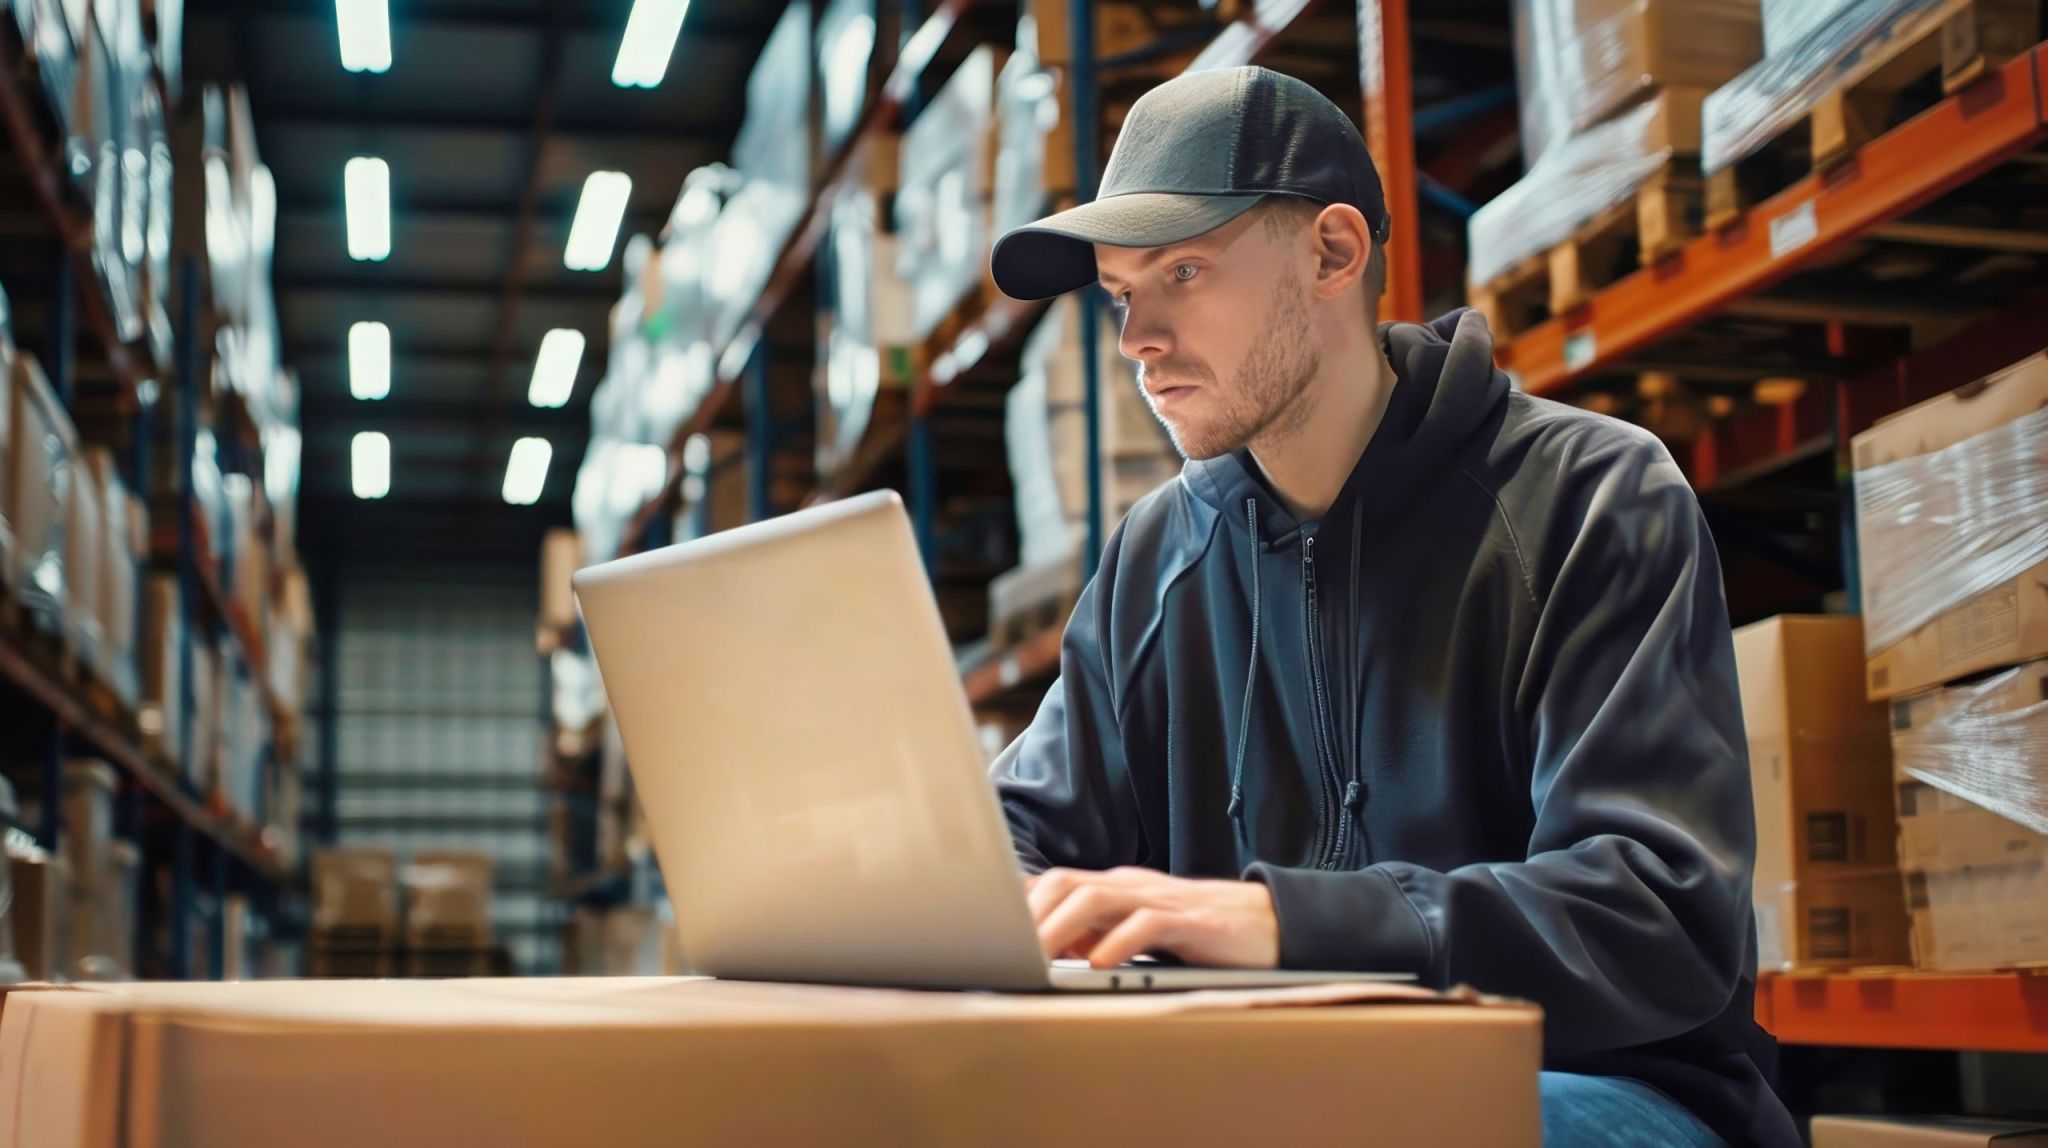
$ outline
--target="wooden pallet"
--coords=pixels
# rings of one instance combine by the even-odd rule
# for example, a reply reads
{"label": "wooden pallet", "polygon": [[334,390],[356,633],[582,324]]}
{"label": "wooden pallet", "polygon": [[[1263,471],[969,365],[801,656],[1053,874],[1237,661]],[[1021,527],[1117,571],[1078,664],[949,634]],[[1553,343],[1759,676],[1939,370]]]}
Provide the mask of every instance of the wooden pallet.
{"label": "wooden pallet", "polygon": [[1840,63],[1835,87],[1763,146],[1706,179],[1706,227],[1716,231],[1738,221],[1748,209],[1812,174],[1825,174],[1850,162],[1861,147],[1919,108],[1910,97],[1916,91],[1927,101],[1953,94],[2031,48],[2040,40],[2040,13],[2036,0],[1951,0],[1904,13],[1852,57]]}
{"label": "wooden pallet", "polygon": [[1630,201],[1611,206],[1580,225],[1566,241],[1526,259],[1471,293],[1471,305],[1485,316],[1496,341],[1510,339],[1554,315],[1567,313],[1585,304],[1594,294],[1638,269],[1670,257],[1701,231],[1704,194],[1695,156],[1674,157],[1640,187]]}

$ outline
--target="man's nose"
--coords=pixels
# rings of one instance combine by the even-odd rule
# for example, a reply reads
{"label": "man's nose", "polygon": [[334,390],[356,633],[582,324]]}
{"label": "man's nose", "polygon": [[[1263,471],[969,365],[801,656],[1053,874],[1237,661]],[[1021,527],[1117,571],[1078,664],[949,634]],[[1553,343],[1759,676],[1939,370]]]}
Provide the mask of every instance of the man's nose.
{"label": "man's nose", "polygon": [[1133,304],[1124,310],[1118,348],[1125,358],[1149,364],[1171,353],[1173,342],[1170,330],[1154,310]]}

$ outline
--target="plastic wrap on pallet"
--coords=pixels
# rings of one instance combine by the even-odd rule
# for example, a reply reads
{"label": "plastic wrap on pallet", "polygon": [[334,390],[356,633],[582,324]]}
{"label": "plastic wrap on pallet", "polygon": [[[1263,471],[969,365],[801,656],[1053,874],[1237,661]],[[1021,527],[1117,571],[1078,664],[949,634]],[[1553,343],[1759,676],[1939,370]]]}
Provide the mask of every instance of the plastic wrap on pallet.
{"label": "plastic wrap on pallet", "polygon": [[1037,38],[1034,20],[1027,15],[1020,19],[1016,49],[997,77],[998,150],[995,163],[992,199],[993,233],[1000,235],[1015,227],[1026,225],[1044,215],[1049,192],[1047,138],[1060,123],[1059,74],[1042,66],[1036,51]]}
{"label": "plastic wrap on pallet", "polygon": [[1899,704],[1912,707],[1913,719],[1893,734],[1894,765],[1900,772],[2042,834],[2048,834],[2048,661],[2035,661],[1968,684],[1946,686],[1936,694]]}
{"label": "plastic wrap on pallet", "polygon": [[2017,577],[2048,559],[2048,517],[2041,508],[2048,497],[2048,407],[1941,450],[1855,471],[1858,529],[1864,540],[1861,553],[1868,647],[1874,652],[1892,645],[1959,603]]}
{"label": "plastic wrap on pallet", "polygon": [[1546,151],[1523,178],[1474,213],[1468,223],[1469,274],[1472,285],[1483,285],[1522,262],[1570,239],[1575,229],[1603,211],[1626,202],[1673,157],[1674,150],[1658,130],[1661,102],[1653,100],[1563,141]]}
{"label": "plastic wrap on pallet", "polygon": [[822,150],[827,154],[834,152],[853,134],[867,100],[877,35],[876,0],[828,0],[819,14],[816,36]]}
{"label": "plastic wrap on pallet", "polygon": [[879,203],[870,191],[856,188],[841,195],[833,204],[830,224],[831,318],[823,341],[818,416],[817,467],[828,475],[846,462],[863,438],[879,393],[886,384],[902,385],[908,381],[903,365],[889,359],[912,341],[911,288],[897,273],[895,237],[881,232]]}
{"label": "plastic wrap on pallet", "polygon": [[1825,19],[1813,21],[1805,35],[1782,45],[1708,96],[1703,107],[1702,170],[1711,175],[1739,161],[1802,120],[1821,99],[1839,88],[1844,68],[1853,67],[1873,44],[1897,31],[1898,22],[1947,5],[1952,0],[1848,0],[1838,3],[1812,5],[1833,9]]}
{"label": "plastic wrap on pallet", "polygon": [[1757,0],[1517,0],[1513,11],[1516,60],[1525,158],[1532,167],[1543,155],[1656,87],[1678,85],[1713,88],[1754,63],[1762,53]]}
{"label": "plastic wrap on pallet", "polygon": [[895,232],[900,238],[897,272],[913,289],[913,335],[925,338],[984,277],[990,243],[988,207],[989,130],[994,111],[995,54],[984,45],[971,52],[944,87],[918,115],[904,134],[900,185],[895,202]]}
{"label": "plastic wrap on pallet", "polygon": [[1773,55],[1787,50],[1822,25],[1834,20],[1842,13],[1858,4],[1860,0],[1760,0],[1763,46],[1766,55]]}
{"label": "plastic wrap on pallet", "polygon": [[733,147],[733,162],[745,182],[720,217],[713,242],[713,290],[719,301],[715,341],[721,345],[732,337],[766,284],[778,253],[802,220],[811,191],[810,77],[811,69],[809,4],[800,1],[789,5],[771,33],[748,80],[747,110]]}
{"label": "plastic wrap on pallet", "polygon": [[71,124],[77,91],[77,45],[87,26],[84,4],[63,0],[12,0],[17,23],[25,49],[35,63],[35,68],[60,124]]}

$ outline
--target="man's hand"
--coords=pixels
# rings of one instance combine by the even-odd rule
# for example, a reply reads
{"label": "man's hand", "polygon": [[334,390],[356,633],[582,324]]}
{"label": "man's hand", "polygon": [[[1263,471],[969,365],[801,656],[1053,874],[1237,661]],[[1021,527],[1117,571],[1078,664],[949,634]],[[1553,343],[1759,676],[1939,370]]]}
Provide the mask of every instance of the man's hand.
{"label": "man's hand", "polygon": [[1115,967],[1142,953],[1162,950],[1195,965],[1266,970],[1279,965],[1278,925],[1269,890],[1257,881],[1184,879],[1141,867],[1122,867],[1100,872],[1055,868],[1027,881],[1028,897],[1047,958],[1080,957],[1097,968]]}

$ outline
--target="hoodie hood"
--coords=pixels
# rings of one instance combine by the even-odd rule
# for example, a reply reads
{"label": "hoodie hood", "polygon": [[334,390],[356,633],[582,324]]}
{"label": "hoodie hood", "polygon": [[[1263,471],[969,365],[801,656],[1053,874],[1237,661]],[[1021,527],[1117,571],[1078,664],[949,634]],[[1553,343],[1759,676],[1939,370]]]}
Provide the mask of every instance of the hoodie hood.
{"label": "hoodie hood", "polygon": [[[1432,481],[1477,431],[1501,417],[1510,387],[1507,376],[1494,366],[1491,334],[1481,314],[1460,308],[1427,323],[1387,323],[1379,326],[1380,345],[1394,371],[1395,383],[1383,420],[1347,479],[1330,513],[1356,502],[1366,516],[1413,503],[1403,492]],[[1272,493],[1248,448],[1206,460],[1190,461],[1183,470],[1187,487],[1195,496],[1233,521],[1243,521],[1245,500],[1256,499],[1263,531],[1270,540],[1285,537],[1301,527]]]}

